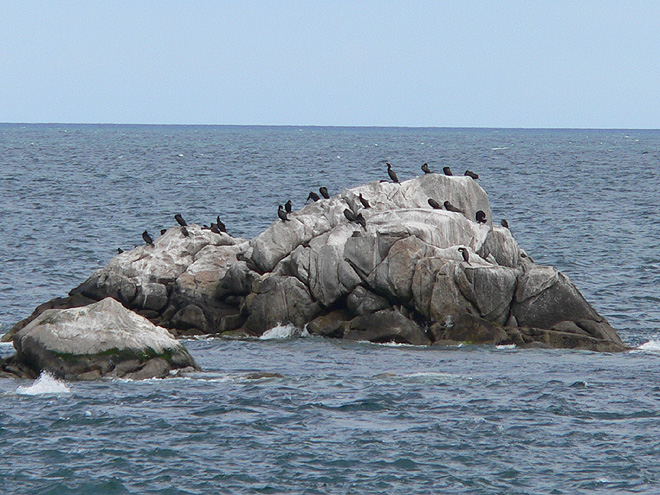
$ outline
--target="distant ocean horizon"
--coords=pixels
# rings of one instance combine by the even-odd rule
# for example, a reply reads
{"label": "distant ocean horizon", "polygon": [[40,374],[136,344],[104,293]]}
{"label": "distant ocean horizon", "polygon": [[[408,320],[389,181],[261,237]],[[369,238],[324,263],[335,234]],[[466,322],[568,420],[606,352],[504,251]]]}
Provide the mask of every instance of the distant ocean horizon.
{"label": "distant ocean horizon", "polygon": [[[436,493],[656,493],[659,483],[657,425],[660,418],[660,292],[660,219],[657,214],[660,191],[660,131],[628,129],[547,129],[151,124],[0,124],[0,216],[3,220],[0,254],[0,335],[46,300],[63,295],[109,261],[116,252],[140,244],[143,229],[155,233],[174,224],[173,215],[181,212],[189,222],[208,223],[219,215],[232,235],[251,238],[277,219],[277,206],[290,198],[299,209],[310,191],[326,186],[333,195],[351,186],[387,178],[385,162],[391,162],[402,181],[420,175],[423,162],[437,171],[448,165],[457,173],[474,169],[490,200],[495,222],[506,217],[517,242],[539,263],[563,271],[635,351],[615,355],[576,351],[479,347],[423,348],[340,342],[299,336],[300,332],[285,326],[264,340],[198,339],[184,342],[204,371],[189,378],[140,382],[63,383],[47,377],[38,382],[0,379],[0,443],[5,461],[0,469],[0,489],[4,493]],[[2,344],[0,356],[11,354],[11,345]],[[252,379],[253,373],[274,373],[266,378]]]}

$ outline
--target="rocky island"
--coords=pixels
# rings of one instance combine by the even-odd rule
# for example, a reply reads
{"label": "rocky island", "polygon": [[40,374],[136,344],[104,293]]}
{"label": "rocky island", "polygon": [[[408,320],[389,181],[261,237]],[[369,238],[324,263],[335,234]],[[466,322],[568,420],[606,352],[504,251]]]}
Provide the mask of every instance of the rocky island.
{"label": "rocky island", "polygon": [[173,337],[208,334],[222,336],[259,336],[279,324],[290,324],[319,336],[376,342],[394,342],[415,345],[448,345],[460,343],[618,351],[628,349],[611,326],[584,298],[568,278],[550,266],[538,266],[516,243],[508,228],[494,225],[487,195],[474,178],[430,173],[404,182],[372,182],[311,203],[290,214],[281,209],[278,220],[251,240],[235,238],[224,232],[195,225],[171,227],[153,242],[119,254],[66,296],[46,302],[8,332],[3,340],[12,340],[18,353],[0,365],[0,373],[17,376],[33,376],[43,370],[68,378],[90,379],[105,376],[149,377],[164,376],[176,369],[196,368],[194,361]]}

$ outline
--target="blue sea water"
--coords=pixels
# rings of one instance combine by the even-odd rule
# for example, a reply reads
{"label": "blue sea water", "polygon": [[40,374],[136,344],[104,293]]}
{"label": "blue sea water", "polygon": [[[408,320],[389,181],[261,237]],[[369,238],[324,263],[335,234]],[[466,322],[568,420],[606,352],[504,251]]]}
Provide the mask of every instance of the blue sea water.
{"label": "blue sea water", "polygon": [[[657,246],[660,235],[660,131],[160,126],[28,125],[0,124],[0,334],[47,299],[65,294],[113,256],[118,246],[126,249],[141,243],[140,233],[173,225],[173,213],[182,212],[189,222],[208,223],[218,214],[233,235],[252,237],[276,219],[277,205],[291,198],[299,208],[309,192],[324,184],[334,193],[351,186],[386,177],[384,162],[391,162],[402,180],[419,174],[424,161],[437,170],[448,165],[457,173],[475,170],[489,196],[496,221],[506,217],[518,242],[540,264],[552,264],[568,276],[636,351],[620,354],[482,347],[416,348],[290,337],[248,341],[190,340],[185,343],[204,371],[187,378],[133,382],[62,383],[44,376],[38,381],[0,380],[0,493],[143,493],[166,494],[233,493],[568,494],[660,492],[660,369],[660,251]],[[11,345],[2,344],[0,355],[11,354]]]}

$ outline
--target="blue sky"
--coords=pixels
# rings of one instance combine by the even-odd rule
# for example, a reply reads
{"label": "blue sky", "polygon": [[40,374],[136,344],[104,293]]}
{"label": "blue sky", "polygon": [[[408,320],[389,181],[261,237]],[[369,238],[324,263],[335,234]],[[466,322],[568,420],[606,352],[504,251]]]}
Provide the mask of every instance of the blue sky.
{"label": "blue sky", "polygon": [[660,2],[586,1],[305,1],[26,1],[1,0],[0,5],[0,122],[61,122],[100,123],[328,125],[389,126],[660,128]]}

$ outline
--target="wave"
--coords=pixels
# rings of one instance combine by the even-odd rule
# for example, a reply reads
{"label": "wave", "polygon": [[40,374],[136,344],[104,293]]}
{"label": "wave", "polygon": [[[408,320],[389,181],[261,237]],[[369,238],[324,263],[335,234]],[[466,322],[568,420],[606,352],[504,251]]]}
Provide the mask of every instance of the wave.
{"label": "wave", "polygon": [[653,353],[660,353],[660,341],[656,340],[651,340],[647,342],[638,346],[635,350],[643,351]]}
{"label": "wave", "polygon": [[30,396],[43,395],[56,395],[70,393],[69,387],[62,381],[58,380],[47,372],[42,372],[38,379],[28,386],[19,386],[16,391],[17,394]]}
{"label": "wave", "polygon": [[260,336],[260,340],[267,340],[288,339],[298,337],[301,335],[301,330],[289,324],[285,325],[278,324],[274,327],[270,329],[265,332]]}

